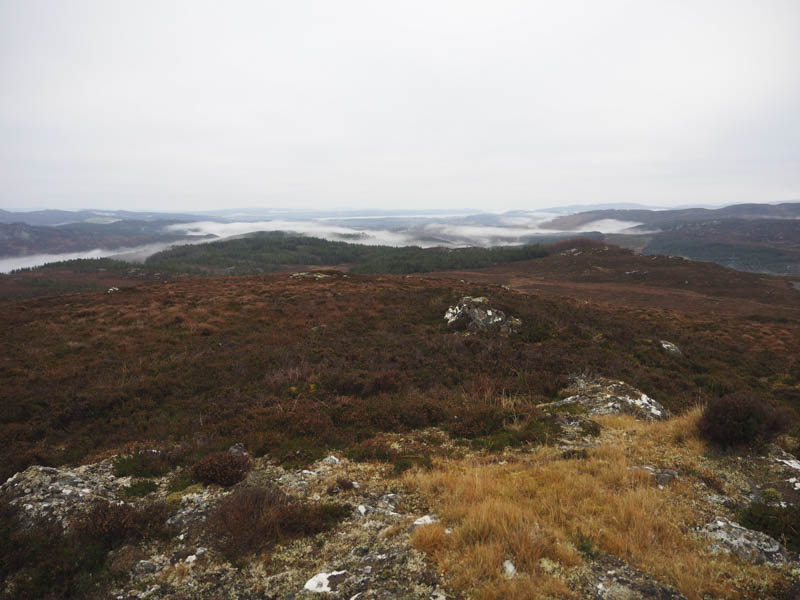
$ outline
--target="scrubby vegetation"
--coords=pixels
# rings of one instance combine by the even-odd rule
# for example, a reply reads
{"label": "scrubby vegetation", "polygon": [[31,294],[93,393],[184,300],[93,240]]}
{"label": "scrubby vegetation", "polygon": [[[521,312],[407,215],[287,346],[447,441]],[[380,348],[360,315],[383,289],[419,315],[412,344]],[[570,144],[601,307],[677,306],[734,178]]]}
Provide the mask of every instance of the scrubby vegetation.
{"label": "scrubby vegetation", "polygon": [[145,478],[161,476],[168,472],[173,466],[167,455],[156,450],[139,450],[131,454],[124,454],[117,457],[114,461],[113,466],[115,475],[119,477],[124,477],[128,476]]}
{"label": "scrubby vegetation", "polygon": [[151,503],[137,509],[125,504],[114,505],[100,500],[65,532],[59,523],[45,523],[29,528],[20,525],[18,515],[20,509],[0,500],[0,597],[4,600],[38,600],[44,598],[65,598],[69,599],[92,598],[104,586],[113,574],[109,571],[108,552],[125,544],[145,539],[157,539],[169,534],[165,523],[171,514],[165,504]]}
{"label": "scrubby vegetation", "polygon": [[306,505],[292,498],[274,486],[240,488],[220,502],[208,519],[206,529],[212,543],[231,559],[236,559],[248,554],[255,553],[270,547],[277,542],[299,536],[315,534],[330,528],[352,511],[352,507],[330,504]]}
{"label": "scrubby vegetation", "polygon": [[158,485],[152,480],[145,479],[143,480],[135,481],[122,490],[124,494],[130,497],[142,497],[147,495],[158,489]]}
{"label": "scrubby vegetation", "polygon": [[761,531],[780,541],[789,549],[795,552],[800,552],[800,506],[782,506],[765,502],[754,503],[739,512],[739,523],[745,527]]}
{"label": "scrubby vegetation", "polygon": [[[478,598],[528,598],[531,586],[555,597],[568,597],[567,584],[556,573],[613,555],[692,596],[736,597],[741,590],[768,589],[771,573],[726,557],[712,557],[694,532],[709,514],[709,494],[729,496],[742,483],[708,468],[707,455],[738,463],[730,453],[716,451],[705,440],[730,448],[767,441],[788,428],[788,413],[772,404],[800,407],[800,326],[792,311],[778,304],[774,312],[714,315],[607,304],[523,294],[497,285],[325,271],[321,277],[280,275],[198,279],[145,285],[113,294],[93,294],[0,306],[4,335],[0,340],[0,477],[32,465],[86,462],[121,451],[113,464],[114,474],[133,481],[116,492],[147,509],[101,504],[66,533],[44,528],[23,532],[9,506],[0,521],[3,576],[14,581],[20,597],[85,597],[114,572],[107,552],[161,536],[167,516],[165,505],[146,503],[156,495],[182,510],[197,497],[210,517],[204,524],[191,523],[183,553],[210,546],[191,568],[201,570],[221,556],[239,566],[254,555],[281,553],[280,541],[293,540],[292,545],[323,543],[325,535],[306,541],[296,538],[328,531],[353,511],[352,507],[319,503],[319,498],[373,502],[406,488],[418,490],[444,522],[414,529],[413,544],[430,555],[457,591]],[[558,399],[572,376],[583,372],[626,381],[680,415],[664,423],[642,423],[627,417],[589,417],[583,405],[561,406],[557,416],[541,406]],[[492,307],[523,320],[518,335],[454,332],[444,322],[443,313],[464,295],[488,297]],[[796,519],[765,491],[764,506],[752,505],[740,519],[791,543]],[[334,450],[343,462],[311,466],[323,475],[284,490],[256,484],[274,476],[277,462],[289,470],[307,466]],[[186,554],[165,554],[165,579],[179,577]],[[553,251],[605,252],[604,245],[590,241],[553,247]],[[654,478],[656,468],[679,474],[660,490]],[[405,535],[412,518],[407,512],[387,535]],[[378,491],[364,473],[376,473],[392,487]],[[511,557],[519,574],[512,579],[503,576],[503,561]],[[611,276],[601,270],[581,267],[588,277]],[[252,457],[224,450],[238,442]],[[88,539],[72,563],[66,552]],[[668,339],[681,351],[669,352],[661,342]],[[62,549],[43,547],[49,535]],[[54,575],[36,565],[55,563]],[[421,511],[418,494],[407,505]],[[315,489],[298,501],[306,484]],[[234,488],[203,488],[197,482]],[[246,477],[252,463],[259,471]]]}
{"label": "scrubby vegetation", "polygon": [[[0,368],[4,383],[0,392],[0,476],[9,476],[31,464],[56,465],[80,460],[88,454],[147,440],[167,447],[179,442],[191,456],[174,457],[161,453],[128,453],[118,460],[117,473],[142,478],[157,477],[178,464],[190,466],[204,454],[240,442],[255,456],[267,454],[288,465],[301,465],[319,459],[331,448],[348,449],[382,432],[402,431],[439,425],[470,440],[498,434],[487,446],[513,445],[525,435],[524,409],[556,398],[572,373],[593,372],[627,381],[675,411],[735,388],[765,399],[777,395],[786,403],[798,403],[792,382],[800,381],[799,332],[795,321],[756,322],[746,319],[675,318],[656,310],[632,310],[520,294],[498,287],[416,278],[379,278],[331,273],[326,279],[292,279],[285,275],[243,278],[205,279],[141,286],[130,292],[72,297],[69,303],[50,301],[0,306],[4,335],[0,341]],[[463,295],[488,296],[493,306],[523,320],[522,331],[514,336],[465,335],[448,330],[443,313]],[[484,403],[506,397],[517,403],[508,413]],[[682,357],[663,351],[658,340],[669,339],[681,346]]]}
{"label": "scrubby vegetation", "polygon": [[234,485],[243,479],[251,467],[250,459],[245,455],[223,451],[209,454],[193,466],[192,473],[195,480],[208,484],[215,484],[227,487]]}
{"label": "scrubby vegetation", "polygon": [[794,414],[790,409],[783,407],[777,409],[764,400],[747,393],[739,392],[711,399],[705,407],[698,425],[701,433],[706,439],[725,447],[768,442],[776,436],[789,430],[795,421]]}

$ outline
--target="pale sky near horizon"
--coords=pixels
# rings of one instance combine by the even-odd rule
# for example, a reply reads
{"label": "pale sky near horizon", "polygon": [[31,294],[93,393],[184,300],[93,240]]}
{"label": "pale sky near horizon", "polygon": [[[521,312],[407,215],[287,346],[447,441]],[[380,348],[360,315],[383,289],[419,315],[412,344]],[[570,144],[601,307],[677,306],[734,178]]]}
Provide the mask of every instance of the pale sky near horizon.
{"label": "pale sky near horizon", "polygon": [[416,1],[338,1],[0,0],[0,209],[91,208],[193,211],[248,206],[283,208],[472,208],[489,210],[616,202],[668,205],[800,201],[800,0]]}

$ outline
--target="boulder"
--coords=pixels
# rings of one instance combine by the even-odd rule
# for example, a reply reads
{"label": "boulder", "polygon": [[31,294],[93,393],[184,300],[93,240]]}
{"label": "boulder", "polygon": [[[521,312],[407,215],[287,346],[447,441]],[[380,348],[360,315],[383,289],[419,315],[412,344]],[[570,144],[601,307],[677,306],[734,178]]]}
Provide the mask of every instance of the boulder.
{"label": "boulder", "polygon": [[793,557],[777,540],[763,533],[748,529],[723,517],[717,517],[712,521],[701,530],[701,534],[712,542],[711,549],[715,552],[731,553],[756,564],[784,564],[792,561]]}
{"label": "boulder", "polygon": [[506,335],[518,332],[522,325],[522,321],[516,317],[508,316],[502,311],[492,308],[487,297],[477,297],[465,296],[460,299],[459,303],[454,306],[449,307],[444,316],[449,327],[456,330],[475,332],[494,330]]}
{"label": "boulder", "polygon": [[630,414],[638,419],[651,421],[667,419],[669,412],[660,403],[633,387],[621,381],[617,381],[601,377],[576,376],[572,378],[571,385],[561,393],[571,394],[563,400],[546,404],[541,406],[557,412],[559,407],[579,405],[586,409],[586,413],[590,416],[625,413]]}

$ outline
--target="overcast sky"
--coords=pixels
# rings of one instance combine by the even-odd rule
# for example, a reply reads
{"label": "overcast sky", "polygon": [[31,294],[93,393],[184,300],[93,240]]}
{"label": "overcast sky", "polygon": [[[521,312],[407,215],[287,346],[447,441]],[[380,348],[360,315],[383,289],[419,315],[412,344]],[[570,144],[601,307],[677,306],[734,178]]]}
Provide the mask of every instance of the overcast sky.
{"label": "overcast sky", "polygon": [[0,0],[0,207],[12,210],[40,208],[105,208],[195,210],[238,207],[533,208],[576,203],[631,202],[659,205],[800,201],[800,0],[596,0],[500,1],[230,1]]}

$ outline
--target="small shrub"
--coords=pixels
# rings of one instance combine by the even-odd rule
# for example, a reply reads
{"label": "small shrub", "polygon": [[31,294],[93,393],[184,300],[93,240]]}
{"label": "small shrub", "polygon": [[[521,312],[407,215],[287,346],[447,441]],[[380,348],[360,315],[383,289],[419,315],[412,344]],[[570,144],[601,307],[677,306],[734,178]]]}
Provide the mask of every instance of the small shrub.
{"label": "small shrub", "polygon": [[585,448],[579,448],[581,449],[574,448],[563,451],[561,457],[568,460],[573,459],[577,459],[582,460],[588,458],[588,454]]}
{"label": "small shrub", "polygon": [[118,456],[113,462],[114,473],[118,477],[132,476],[133,477],[157,477],[163,475],[169,471],[171,467],[168,458],[161,452],[154,450],[141,450],[132,454],[124,456]]}
{"label": "small shrub", "polygon": [[726,496],[726,491],[724,482],[719,476],[708,470],[704,469],[697,470],[691,469],[687,469],[688,473],[695,475],[707,486],[718,493]]}
{"label": "small shrub", "polygon": [[546,444],[555,439],[561,429],[552,417],[538,419],[529,419],[523,425],[498,431],[484,437],[472,440],[470,445],[475,449],[481,449],[491,452],[498,452],[507,447],[515,448],[527,444]]}
{"label": "small shrub", "polygon": [[109,551],[142,538],[167,536],[165,523],[170,513],[163,504],[153,503],[139,509],[123,504],[117,505],[101,501],[93,505],[87,514],[73,523],[70,529],[65,532],[59,523],[47,521],[30,528],[21,526],[16,517],[17,509],[0,499],[0,599],[31,600],[43,598],[83,598],[108,597],[102,592],[113,572],[108,563]]}
{"label": "small shrub", "polygon": [[576,546],[579,552],[589,559],[593,559],[598,556],[599,552],[592,537],[586,535],[579,531],[576,535]]}
{"label": "small shrub", "polygon": [[82,538],[98,541],[106,548],[110,549],[118,546],[127,541],[138,539],[145,537],[154,538],[161,537],[167,534],[165,524],[171,513],[170,509],[163,502],[153,502],[140,507],[135,507],[124,503],[116,504],[104,501],[97,501],[84,516],[78,519],[72,526],[72,531]]}
{"label": "small shrub", "polygon": [[421,455],[407,456],[398,456],[392,461],[393,467],[393,474],[397,476],[414,467],[419,467],[429,471],[432,467],[432,463],[430,455],[426,454]]}
{"label": "small shrub", "polygon": [[226,487],[232,486],[242,480],[250,469],[251,465],[249,458],[245,455],[231,453],[226,451],[209,454],[194,465],[192,471],[194,479],[206,484],[216,484]]}
{"label": "small shrub", "polygon": [[123,493],[127,496],[132,497],[142,497],[158,489],[158,485],[152,480],[142,480],[135,482],[123,489]]}
{"label": "small shrub", "polygon": [[773,488],[769,488],[762,490],[761,495],[762,493],[763,502],[769,505],[775,504],[779,504],[782,500],[782,494],[777,490]]}
{"label": "small shrub", "polygon": [[353,482],[347,478],[343,477],[338,477],[336,481],[337,486],[344,491],[348,491],[354,488]]}
{"label": "small shrub", "polygon": [[347,457],[353,460],[361,462],[374,461],[380,461],[387,462],[392,460],[396,453],[385,443],[376,439],[370,439],[362,442],[356,446],[349,449],[346,453]]}
{"label": "small shrub", "polygon": [[786,410],[777,410],[765,401],[745,393],[735,393],[711,400],[705,407],[698,425],[700,433],[703,437],[724,447],[736,446],[768,441],[789,428],[794,416]]}
{"label": "small shrub", "polygon": [[88,512],[73,525],[73,529],[78,535],[99,541],[106,547],[113,548],[136,536],[139,531],[139,522],[136,509],[132,506],[127,504],[115,504],[104,501],[97,501]]}
{"label": "small shrub", "polygon": [[167,485],[168,492],[178,492],[182,491],[192,484],[193,480],[191,472],[188,470],[181,470],[174,475],[169,481]]}
{"label": "small shrub", "polygon": [[352,481],[345,477],[338,477],[335,482],[335,483],[328,486],[327,491],[328,495],[334,495],[342,491],[348,491],[353,489],[354,485]]}
{"label": "small shrub", "polygon": [[501,407],[483,403],[476,404],[466,404],[446,427],[451,434],[458,437],[473,438],[489,435],[502,429],[506,415]]}
{"label": "small shrub", "polygon": [[333,504],[305,505],[272,486],[242,488],[222,500],[209,517],[206,527],[219,549],[231,560],[266,549],[275,543],[285,539],[318,533],[331,527],[351,512],[352,508]]}
{"label": "small shrub", "polygon": [[580,428],[581,432],[584,436],[595,437],[599,436],[601,432],[601,428],[600,424],[592,420],[582,421]]}
{"label": "small shrub", "polygon": [[783,542],[786,547],[795,552],[800,551],[800,506],[783,507],[764,503],[754,503],[739,513],[738,518],[739,523],[745,527],[761,531]]}

